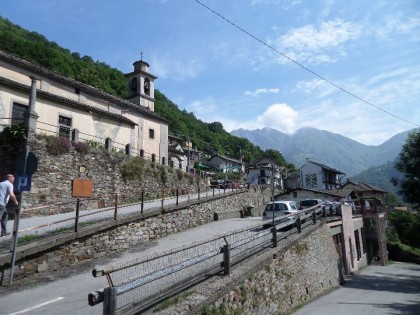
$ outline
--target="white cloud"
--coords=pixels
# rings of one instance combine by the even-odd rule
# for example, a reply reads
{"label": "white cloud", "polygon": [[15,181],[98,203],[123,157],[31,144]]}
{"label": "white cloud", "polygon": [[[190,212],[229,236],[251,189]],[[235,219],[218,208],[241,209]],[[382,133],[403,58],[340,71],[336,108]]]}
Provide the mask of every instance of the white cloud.
{"label": "white cloud", "polygon": [[354,23],[346,22],[340,19],[330,21],[321,23],[321,24],[318,30],[312,25],[308,25],[297,29],[293,29],[279,39],[281,47],[294,49],[299,51],[304,50],[310,50],[319,51],[339,46],[350,40],[357,38],[359,35],[361,30],[360,26]]}
{"label": "white cloud", "polygon": [[263,114],[257,116],[256,120],[258,124],[265,127],[269,127],[287,133],[293,133],[296,129],[296,125],[298,114],[295,110],[286,104],[282,103],[277,103],[279,104],[274,104],[268,107]]}
{"label": "white cloud", "polygon": [[286,133],[290,134],[297,130],[298,113],[288,105],[283,103],[278,103],[270,106],[260,115],[255,118],[247,120],[237,120],[229,118],[228,116],[219,114],[214,116],[210,119],[204,121],[218,121],[222,123],[226,131],[230,132],[241,128],[249,130],[259,129],[267,127]]}
{"label": "white cloud", "polygon": [[[327,63],[333,63],[337,61],[337,57],[345,55],[344,44],[359,37],[361,33],[361,26],[355,23],[347,22],[340,19],[336,19],[326,22],[322,22],[317,29],[314,25],[308,25],[298,28],[292,29],[288,32],[280,37],[272,41],[278,49],[292,59],[299,62],[303,61],[314,64]],[[281,63],[286,62],[285,58],[278,58]]]}
{"label": "white cloud", "polygon": [[257,89],[254,91],[245,91],[244,94],[246,96],[258,97],[259,96],[262,94],[275,94],[279,93],[280,90],[277,88],[273,88],[269,89],[265,88],[259,88],[261,89]]}

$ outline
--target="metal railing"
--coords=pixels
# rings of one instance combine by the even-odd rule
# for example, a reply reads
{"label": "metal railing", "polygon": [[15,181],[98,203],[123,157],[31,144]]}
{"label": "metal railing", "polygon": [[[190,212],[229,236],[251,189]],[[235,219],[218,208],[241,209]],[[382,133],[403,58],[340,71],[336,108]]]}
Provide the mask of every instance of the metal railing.
{"label": "metal railing", "polygon": [[[38,224],[22,227],[18,232],[20,236],[33,232],[39,235],[53,233],[78,232],[81,226],[98,222],[108,221],[112,220],[116,221],[132,214],[148,212],[155,210],[163,210],[168,207],[173,206],[180,206],[188,204],[195,200],[199,200],[203,199],[207,200],[215,198],[221,195],[226,195],[247,190],[245,187],[240,189],[209,189],[192,194],[188,189],[186,194],[181,194],[180,189],[176,189],[174,195],[169,195],[168,190],[160,190],[160,198],[156,199],[146,200],[145,195],[148,193],[144,189],[139,196],[140,201],[133,203],[121,203],[125,194],[123,193],[111,193],[91,198],[79,198],[70,201],[57,204],[52,204],[22,209],[26,212],[35,212],[41,209],[48,211],[48,209],[64,206],[74,211],[62,213],[57,216],[49,216],[37,217]],[[113,205],[95,209],[88,206],[94,202],[110,196],[114,199]],[[86,209],[81,209],[84,204]],[[17,213],[14,218],[18,218]]]}
{"label": "metal railing", "polygon": [[274,225],[271,229],[262,229],[262,222],[243,229],[234,231],[215,237],[192,243],[170,250],[106,266],[95,268],[92,272],[94,277],[106,276],[109,286],[88,294],[88,303],[92,306],[103,303],[103,314],[109,315],[120,314],[132,314],[148,309],[165,298],[212,276],[219,274],[227,275],[231,273],[231,267],[268,248],[276,247],[281,240],[294,233],[301,233],[302,229],[308,225],[316,223],[317,217],[326,215],[315,206],[302,211],[303,215],[297,218],[295,222],[287,219],[295,215],[289,215],[275,218]]}

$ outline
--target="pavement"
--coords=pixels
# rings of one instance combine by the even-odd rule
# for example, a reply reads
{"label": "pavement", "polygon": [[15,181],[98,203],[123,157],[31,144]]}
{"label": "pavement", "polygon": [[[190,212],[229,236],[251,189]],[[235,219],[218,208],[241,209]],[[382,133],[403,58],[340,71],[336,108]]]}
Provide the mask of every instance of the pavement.
{"label": "pavement", "polygon": [[[74,229],[75,223],[75,212],[44,216],[39,216],[27,218],[20,218],[19,223],[19,227],[18,238],[29,235],[44,236],[53,233],[62,229]],[[114,214],[114,207],[109,207],[104,209],[92,209],[80,211],[79,225],[92,221],[109,220],[113,220]],[[137,204],[123,205],[118,208],[118,216],[122,216],[141,211],[141,203],[135,203]],[[0,237],[0,255],[11,251],[13,234],[12,232],[10,235]],[[162,199],[144,202],[143,212],[149,211],[162,208]],[[182,203],[198,199],[198,194],[192,194],[179,196],[178,203]],[[176,201],[176,197],[164,198],[163,206],[175,205]],[[11,232],[15,229],[16,222],[9,220],[7,224],[8,231]],[[214,189],[214,196],[230,192],[232,190]],[[213,196],[213,190],[208,191],[200,194],[200,198],[204,198]]]}
{"label": "pavement", "polygon": [[420,265],[399,262],[395,262],[385,266],[379,266],[373,265],[369,266],[353,276],[347,277],[345,284],[334,291],[304,306],[292,315],[344,315],[367,314],[371,315],[402,314],[409,315],[420,314]]}
{"label": "pavement", "polygon": [[14,282],[11,287],[0,287],[0,314],[16,315],[21,314],[31,315],[36,314],[73,314],[96,315],[102,314],[102,303],[93,307],[88,305],[88,293],[109,286],[105,277],[94,278],[91,273],[92,269],[96,266],[101,266],[115,263],[146,255],[160,252],[197,241],[224,234],[230,231],[252,226],[261,222],[262,217],[249,217],[247,218],[235,218],[212,222],[154,240],[131,247],[127,250],[80,265],[75,268],[65,268],[56,272],[36,274],[32,277]]}

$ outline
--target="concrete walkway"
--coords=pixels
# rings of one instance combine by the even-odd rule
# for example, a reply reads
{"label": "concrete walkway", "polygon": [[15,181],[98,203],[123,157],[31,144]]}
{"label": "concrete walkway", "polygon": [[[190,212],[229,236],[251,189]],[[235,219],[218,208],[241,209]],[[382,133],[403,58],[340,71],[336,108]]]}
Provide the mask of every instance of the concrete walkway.
{"label": "concrete walkway", "polygon": [[334,291],[303,307],[293,314],[296,315],[361,315],[366,314],[370,315],[401,314],[409,315],[420,314],[420,265],[396,262],[387,266],[370,266],[364,269],[358,274],[347,279],[345,285]]}
{"label": "concrete walkway", "polygon": [[[75,212],[45,216],[40,216],[20,219],[18,237],[22,237],[28,235],[36,235],[41,236],[62,229],[74,229],[75,219]],[[84,210],[80,212],[80,217],[79,224],[102,220],[113,220],[114,212],[113,208],[109,206],[108,210],[100,209],[94,209]],[[119,206],[118,213],[119,217],[135,213],[141,211],[141,203]],[[0,254],[10,252],[12,243],[13,233],[0,238]],[[144,212],[162,208],[162,199],[144,202]],[[215,189],[200,194],[200,198],[205,198],[223,194],[230,194],[232,190]],[[199,199],[199,194],[195,194],[179,196],[178,200],[179,204]],[[164,206],[176,205],[176,197],[170,197],[164,199]],[[14,220],[9,220],[7,224],[8,231],[11,232],[14,230]]]}

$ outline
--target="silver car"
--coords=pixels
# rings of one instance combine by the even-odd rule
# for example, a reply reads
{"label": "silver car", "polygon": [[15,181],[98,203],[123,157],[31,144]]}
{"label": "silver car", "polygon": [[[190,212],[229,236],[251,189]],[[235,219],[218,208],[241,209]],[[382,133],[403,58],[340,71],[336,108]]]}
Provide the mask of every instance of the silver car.
{"label": "silver car", "polygon": [[273,215],[274,218],[281,217],[285,218],[276,220],[278,222],[288,222],[295,223],[299,215],[300,211],[295,201],[275,201],[266,205],[266,207],[263,213],[263,227],[266,228],[272,226]]}

